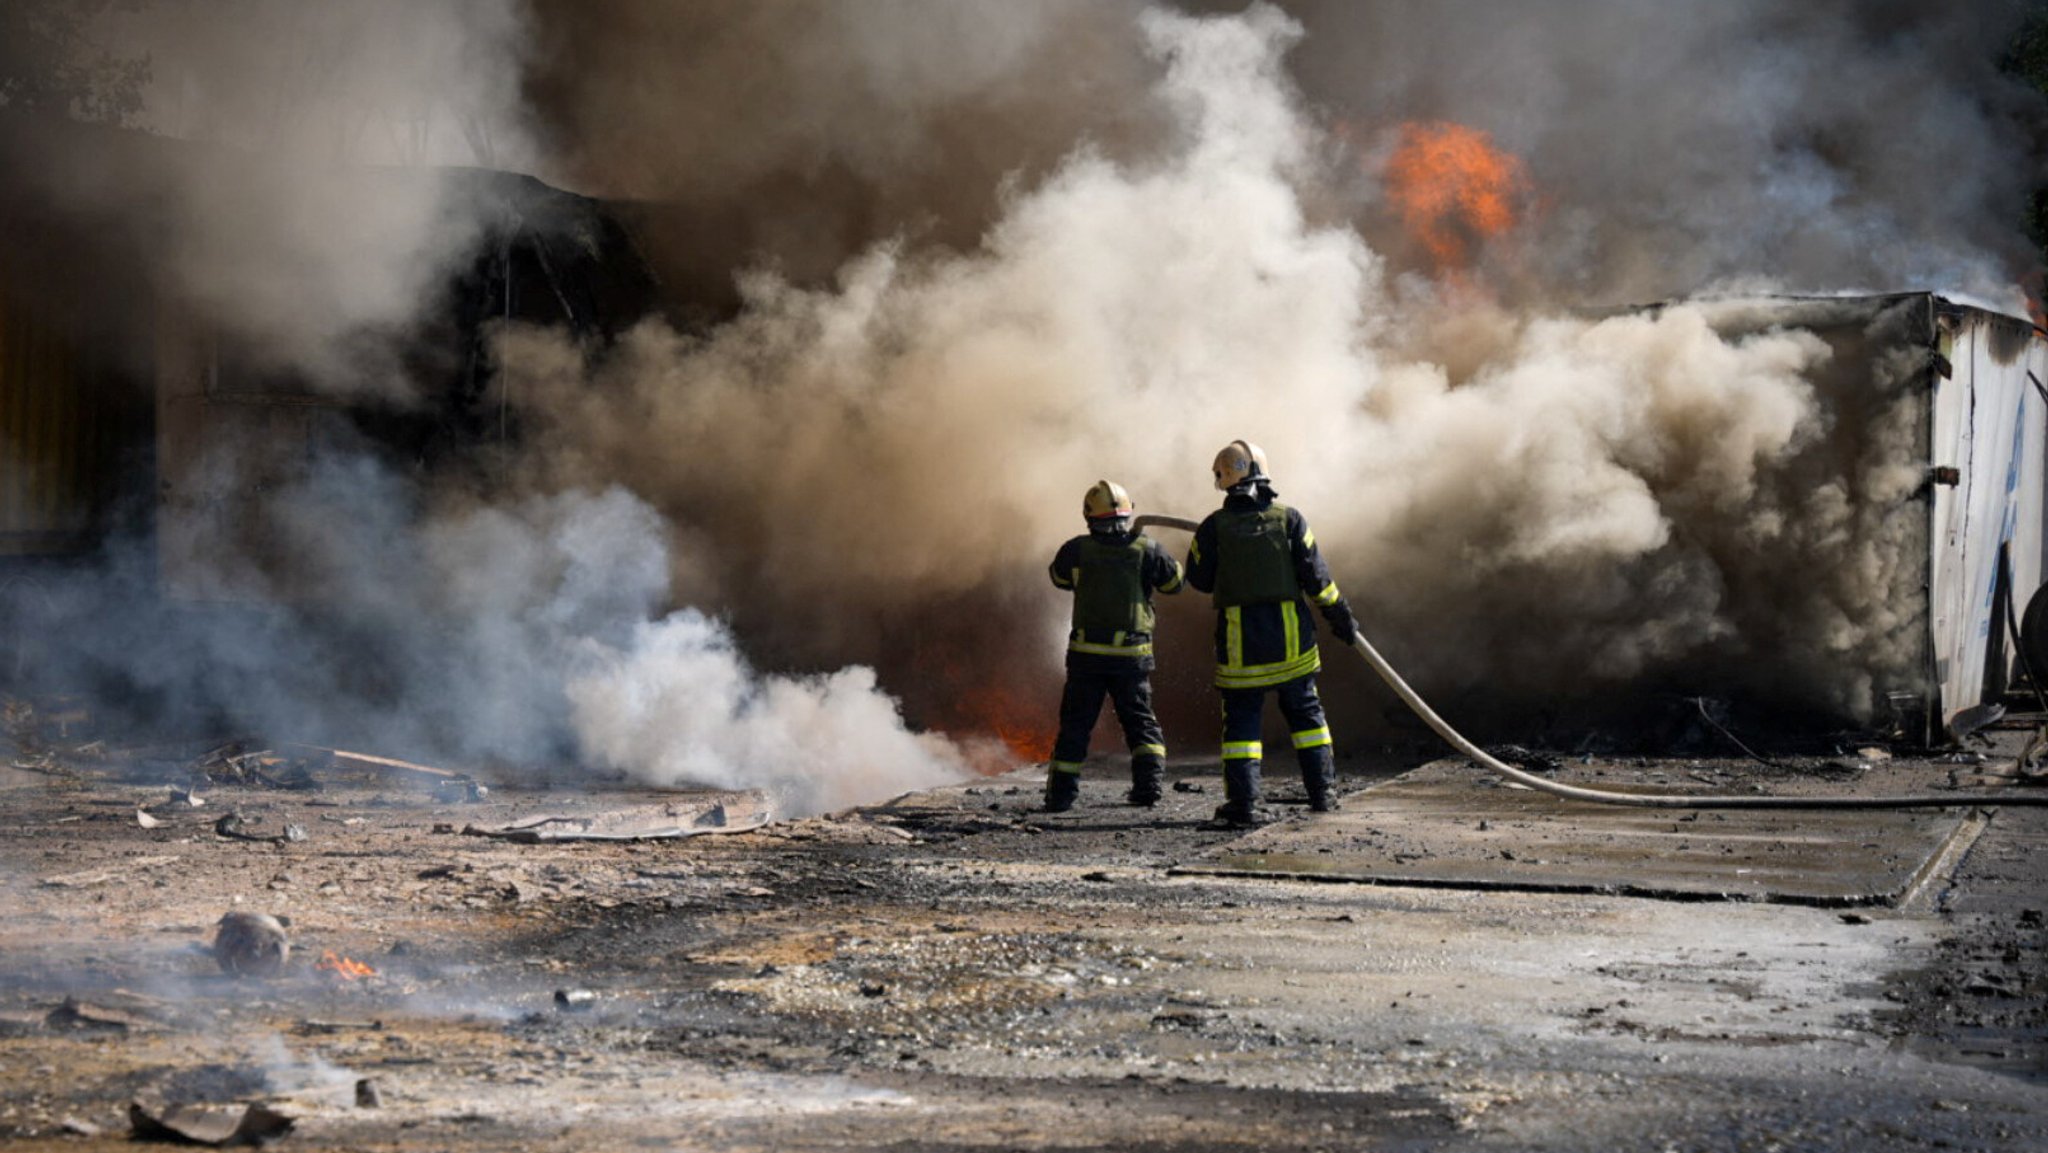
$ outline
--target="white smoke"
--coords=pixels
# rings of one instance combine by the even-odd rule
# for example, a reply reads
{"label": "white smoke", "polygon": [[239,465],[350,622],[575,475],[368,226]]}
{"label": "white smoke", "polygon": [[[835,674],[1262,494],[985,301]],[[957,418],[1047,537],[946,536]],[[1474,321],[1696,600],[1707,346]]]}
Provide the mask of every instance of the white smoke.
{"label": "white smoke", "polygon": [[625,649],[594,644],[581,655],[583,670],[567,686],[580,747],[599,767],[620,769],[650,784],[765,788],[780,801],[778,811],[799,815],[832,810],[958,779],[967,773],[961,750],[943,737],[909,732],[893,699],[879,689],[873,670],[859,665],[811,677],[756,674],[724,627],[694,611],[686,610],[638,626]]}
{"label": "white smoke", "polygon": [[[956,779],[967,771],[963,752],[944,738],[909,733],[894,699],[879,689],[872,670],[856,666],[814,677],[764,675],[754,670],[723,623],[690,609],[662,615],[671,598],[668,532],[651,508],[621,489],[598,492],[566,491],[505,506],[480,507],[427,517],[416,530],[423,564],[417,585],[384,586],[408,615],[440,624],[431,634],[393,632],[386,658],[404,657],[404,692],[391,723],[401,733],[425,716],[440,722],[414,739],[439,746],[453,740],[466,754],[532,764],[558,755],[592,768],[622,770],[647,783],[766,789],[783,815],[805,815]],[[358,621],[371,615],[370,606],[356,605],[349,614]],[[379,587],[368,579],[345,587]]]}

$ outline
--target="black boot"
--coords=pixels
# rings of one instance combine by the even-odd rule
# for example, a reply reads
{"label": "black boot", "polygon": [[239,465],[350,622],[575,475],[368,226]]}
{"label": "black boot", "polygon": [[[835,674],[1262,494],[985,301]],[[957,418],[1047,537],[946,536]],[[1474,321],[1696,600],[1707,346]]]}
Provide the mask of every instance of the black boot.
{"label": "black boot", "polygon": [[1299,751],[1299,762],[1310,810],[1314,812],[1329,812],[1337,810],[1340,806],[1335,790],[1335,768],[1333,748],[1327,744]]}
{"label": "black boot", "polygon": [[1070,810],[1079,796],[1079,772],[1049,770],[1047,776],[1043,811],[1056,813]]}
{"label": "black boot", "polygon": [[1151,808],[1161,799],[1163,784],[1163,762],[1156,756],[1145,754],[1132,758],[1132,785],[1126,799],[1133,806]]}
{"label": "black boot", "polygon": [[1257,826],[1256,807],[1259,797],[1261,763],[1257,759],[1226,761],[1224,767],[1227,802],[1215,811],[1214,823],[1227,828],[1249,828]]}

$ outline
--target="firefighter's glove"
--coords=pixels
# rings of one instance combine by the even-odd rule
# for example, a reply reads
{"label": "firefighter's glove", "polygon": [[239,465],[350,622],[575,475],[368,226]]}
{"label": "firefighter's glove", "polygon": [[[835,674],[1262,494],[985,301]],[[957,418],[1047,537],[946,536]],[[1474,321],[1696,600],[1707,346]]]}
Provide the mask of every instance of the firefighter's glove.
{"label": "firefighter's glove", "polygon": [[1356,618],[1347,602],[1341,600],[1325,609],[1325,617],[1337,639],[1347,645],[1353,645],[1359,638],[1360,632]]}

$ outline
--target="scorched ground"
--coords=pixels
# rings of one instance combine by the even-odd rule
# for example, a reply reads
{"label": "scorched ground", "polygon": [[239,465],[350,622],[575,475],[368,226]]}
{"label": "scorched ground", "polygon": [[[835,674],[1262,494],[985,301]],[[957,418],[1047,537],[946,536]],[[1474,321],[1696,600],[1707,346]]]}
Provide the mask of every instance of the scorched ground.
{"label": "scorched ground", "polygon": [[[114,759],[7,774],[0,865],[5,948],[0,967],[0,1130],[20,1149],[129,1147],[128,1105],[265,1103],[297,1120],[285,1147],[349,1149],[1671,1149],[2036,1149],[2048,1144],[2041,911],[2048,821],[2034,808],[1966,815],[1896,903],[1648,899],[1554,885],[1336,884],[1197,871],[1244,843],[1201,827],[1221,790],[1213,765],[1176,761],[1158,811],[1124,808],[1114,765],[1091,764],[1075,811],[1046,817],[1030,777],[1001,778],[755,831],[636,843],[523,844],[462,833],[545,812],[595,814],[676,801],[678,794],[492,790],[473,802],[396,777],[331,773],[316,792],[221,786],[191,807]],[[1751,761],[1572,763],[1566,777],[1712,778],[1722,787],[1856,788],[1830,769],[1794,781]],[[230,910],[288,917],[291,957],[277,977],[228,976],[210,951],[215,923]],[[1373,811],[1373,790],[1423,759],[1388,753],[1343,764],[1347,817]],[[1479,853],[1471,843],[1424,842],[1382,829],[1390,868]],[[1282,789],[1266,836],[1314,846],[1317,820]],[[1700,824],[1686,849],[1763,860],[1778,850]],[[1887,771],[1938,783],[1974,770],[1901,756]],[[247,837],[222,836],[216,826],[233,809]],[[1606,834],[1575,814],[1587,844]]]}

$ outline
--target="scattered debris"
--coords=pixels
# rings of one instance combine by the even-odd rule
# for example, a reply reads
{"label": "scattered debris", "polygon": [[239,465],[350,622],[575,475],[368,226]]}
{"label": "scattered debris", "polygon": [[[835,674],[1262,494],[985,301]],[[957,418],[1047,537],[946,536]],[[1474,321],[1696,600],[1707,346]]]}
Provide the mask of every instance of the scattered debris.
{"label": "scattered debris", "polygon": [[182,859],[177,854],[130,858],[123,862],[119,867],[46,877],[39,880],[41,886],[53,888],[85,888],[125,879],[133,872],[175,863]]}
{"label": "scattered debris", "polygon": [[56,888],[83,888],[103,884],[126,876],[125,870],[106,869],[41,878],[39,882],[42,886]]}
{"label": "scattered debris", "polygon": [[153,1108],[138,1100],[130,1103],[129,1114],[133,1135],[136,1139],[199,1144],[217,1147],[260,1145],[282,1137],[293,1129],[296,1119],[259,1103],[236,1106],[175,1105]]}
{"label": "scattered debris", "polygon": [[87,1032],[126,1033],[146,1027],[147,1023],[131,1014],[79,1001],[74,997],[68,997],[45,1016],[44,1022],[47,1028]]}
{"label": "scattered debris", "polygon": [[2007,710],[2003,704],[1994,702],[1973,706],[1962,710],[1949,720],[1947,727],[1954,741],[1959,744],[1974,737],[1981,742],[1987,740],[1981,733],[2003,718]]}
{"label": "scattered debris", "polygon": [[598,995],[591,990],[579,989],[556,989],[553,995],[554,1002],[560,1011],[585,1011],[594,1006]]}
{"label": "scattered debris", "polygon": [[289,956],[290,946],[285,930],[286,921],[270,915],[237,911],[226,913],[218,924],[213,950],[216,959],[223,971],[236,976],[274,976],[282,970]]}
{"label": "scattered debris", "polygon": [[2016,760],[2015,771],[2026,783],[2040,783],[2048,779],[2048,725],[2043,725],[2030,736]]}
{"label": "scattered debris", "polygon": [[229,784],[299,791],[319,790],[323,787],[313,774],[313,765],[307,760],[282,756],[270,749],[244,751],[240,741],[220,746],[200,756],[192,767],[195,774],[215,784]]}
{"label": "scattered debris", "polygon": [[363,1078],[355,1083],[355,1098],[358,1108],[380,1108],[382,1104],[382,1097],[379,1085],[373,1079]]}
{"label": "scattered debris", "polygon": [[480,803],[488,797],[488,787],[467,776],[438,781],[435,786],[436,799],[444,803]]}
{"label": "scattered debris", "polygon": [[367,770],[382,775],[400,775],[427,784],[444,800],[482,800],[489,790],[468,775],[407,761],[364,753],[310,746],[302,746],[308,752],[324,759],[336,769]]}
{"label": "scattered debris", "polygon": [[302,1033],[315,1034],[331,1034],[356,1031],[377,1032],[385,1031],[386,1026],[382,1020],[349,1021],[339,1021],[312,1019],[306,1019],[298,1023],[298,1031]]}
{"label": "scattered debris", "polygon": [[603,813],[592,816],[537,816],[494,829],[467,825],[462,833],[525,843],[569,841],[633,841],[686,838],[701,835],[752,831],[768,824],[771,814],[765,794],[749,793],[695,803],[676,803]]}
{"label": "scattered debris", "polygon": [[153,829],[162,827],[164,822],[152,816],[145,809],[137,808],[136,813],[136,819],[139,826],[145,829]]}
{"label": "scattered debris", "polygon": [[1190,780],[1175,780],[1172,787],[1175,792],[1186,793],[1204,793],[1205,789],[1202,783]]}
{"label": "scattered debris", "polygon": [[238,809],[223,815],[214,825],[216,834],[225,838],[253,842],[279,844],[301,842],[308,838],[303,826],[296,824],[287,824],[282,833],[268,836],[247,832],[249,821]]}

